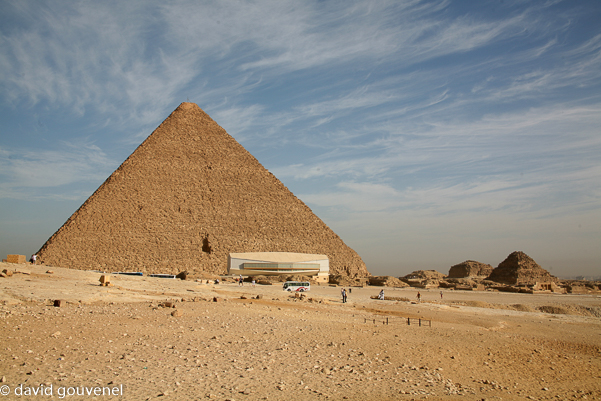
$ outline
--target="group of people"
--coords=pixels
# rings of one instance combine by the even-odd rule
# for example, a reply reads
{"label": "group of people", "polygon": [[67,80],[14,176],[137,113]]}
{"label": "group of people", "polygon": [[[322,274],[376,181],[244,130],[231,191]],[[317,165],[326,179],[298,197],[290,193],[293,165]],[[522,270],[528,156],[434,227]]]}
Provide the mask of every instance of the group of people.
{"label": "group of people", "polygon": [[[347,295],[348,297],[347,290],[344,288],[342,288],[341,293],[342,298],[342,302],[345,303],[347,302]],[[350,287],[348,290],[349,295],[352,291],[352,290]]]}

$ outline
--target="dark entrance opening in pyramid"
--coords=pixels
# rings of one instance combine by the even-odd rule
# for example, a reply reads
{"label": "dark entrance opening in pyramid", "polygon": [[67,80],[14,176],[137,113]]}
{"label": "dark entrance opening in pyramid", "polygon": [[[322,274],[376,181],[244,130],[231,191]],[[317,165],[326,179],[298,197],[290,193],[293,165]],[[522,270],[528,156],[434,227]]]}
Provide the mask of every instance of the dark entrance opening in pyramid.
{"label": "dark entrance opening in pyramid", "polygon": [[202,247],[202,251],[209,254],[211,253],[211,247],[207,236],[203,240]]}
{"label": "dark entrance opening in pyramid", "polygon": [[233,253],[258,252],[285,252],[327,255],[330,261],[330,274],[363,277],[370,275],[358,253],[353,250],[299,199],[232,137],[194,103],[182,103],[122,164],[39,250],[39,260],[47,265],[89,270],[176,274],[182,271],[227,274],[228,254]]}

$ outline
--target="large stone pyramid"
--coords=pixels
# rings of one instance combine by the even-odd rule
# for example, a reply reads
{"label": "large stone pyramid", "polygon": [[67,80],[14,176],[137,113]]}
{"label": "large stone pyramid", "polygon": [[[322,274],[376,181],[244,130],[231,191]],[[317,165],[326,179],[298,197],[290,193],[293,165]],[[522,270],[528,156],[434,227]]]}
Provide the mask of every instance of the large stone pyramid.
{"label": "large stone pyramid", "polygon": [[146,273],[208,272],[222,274],[227,272],[227,254],[234,252],[288,252],[324,254],[330,258],[330,273],[358,277],[369,275],[364,263],[357,253],[348,246],[300,200],[221,127],[194,103],[182,103],[123,163],[39,250],[39,260],[45,264],[80,269],[110,271],[140,271]]}
{"label": "large stone pyramid", "polygon": [[517,251],[512,253],[492,271],[488,279],[489,280],[512,285],[533,285],[537,282],[556,282],[557,278],[553,276],[546,270],[539,266],[533,259],[523,252]]}
{"label": "large stone pyramid", "polygon": [[491,265],[471,260],[467,260],[459,264],[452,266],[449,271],[448,278],[456,278],[479,277],[486,277],[490,275],[493,269]]}

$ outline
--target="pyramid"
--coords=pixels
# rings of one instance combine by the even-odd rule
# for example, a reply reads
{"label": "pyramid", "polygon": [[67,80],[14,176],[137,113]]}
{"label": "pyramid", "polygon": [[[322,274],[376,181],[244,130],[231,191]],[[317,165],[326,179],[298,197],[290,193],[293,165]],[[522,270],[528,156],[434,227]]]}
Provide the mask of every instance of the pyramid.
{"label": "pyramid", "polygon": [[358,277],[368,276],[369,272],[359,255],[352,249],[231,136],[194,103],[182,103],[123,163],[44,244],[38,253],[40,261],[45,264],[78,269],[109,271],[135,271],[150,274],[176,272],[226,274],[228,254],[236,252],[286,252],[326,254],[330,261],[330,273]]}
{"label": "pyramid", "polygon": [[505,284],[516,285],[533,285],[537,282],[555,282],[558,280],[544,269],[537,264],[533,259],[523,252],[517,251],[512,253],[492,271],[490,275],[487,279],[493,281]]}
{"label": "pyramid", "polygon": [[489,276],[493,269],[491,265],[471,260],[467,260],[459,264],[452,266],[449,271],[448,278],[455,278],[478,277],[485,277]]}

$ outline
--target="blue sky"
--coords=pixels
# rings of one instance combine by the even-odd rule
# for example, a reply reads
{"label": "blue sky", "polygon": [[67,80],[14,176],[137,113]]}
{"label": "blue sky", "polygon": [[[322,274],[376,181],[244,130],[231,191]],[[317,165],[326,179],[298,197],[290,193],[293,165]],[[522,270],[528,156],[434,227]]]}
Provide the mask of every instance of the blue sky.
{"label": "blue sky", "polygon": [[521,249],[556,276],[601,275],[601,1],[584,1],[274,1],[69,1],[1,1],[0,7],[0,254],[35,252],[158,125],[184,100],[197,103],[362,256],[372,274],[401,276],[417,269],[434,269],[446,273],[452,265],[470,259],[497,266],[509,253]]}

